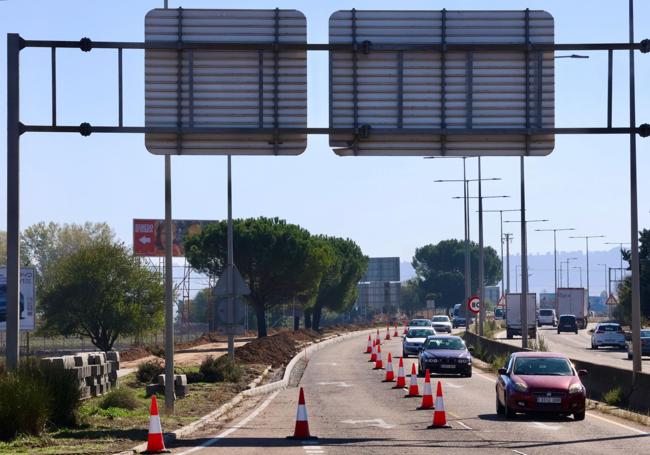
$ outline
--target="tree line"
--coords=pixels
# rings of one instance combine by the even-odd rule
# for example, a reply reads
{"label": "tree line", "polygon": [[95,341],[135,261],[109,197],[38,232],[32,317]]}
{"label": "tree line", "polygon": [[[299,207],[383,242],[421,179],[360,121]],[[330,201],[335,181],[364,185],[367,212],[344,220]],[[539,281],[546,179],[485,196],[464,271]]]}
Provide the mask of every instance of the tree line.
{"label": "tree line", "polygon": [[[156,270],[146,266],[139,257],[134,257],[130,248],[117,240],[114,231],[105,223],[66,224],[38,223],[21,232],[21,265],[35,267],[37,292],[37,312],[41,334],[88,337],[101,350],[110,350],[119,336],[139,335],[159,329],[163,324],[164,304],[163,275]],[[304,316],[306,327],[319,329],[324,310],[337,313],[347,311],[357,300],[357,283],[367,268],[367,259],[357,244],[349,239],[312,234],[304,228],[277,218],[261,218],[234,220],[234,242],[235,262],[252,292],[245,300],[255,311],[259,338],[267,335],[265,312],[274,307],[291,303],[296,304]],[[226,220],[206,226],[201,234],[184,239],[187,259],[193,269],[215,277],[220,276],[226,263]],[[0,231],[0,265],[6,264],[6,233]],[[196,298],[204,301],[205,307],[210,307],[209,292],[199,292]]]}

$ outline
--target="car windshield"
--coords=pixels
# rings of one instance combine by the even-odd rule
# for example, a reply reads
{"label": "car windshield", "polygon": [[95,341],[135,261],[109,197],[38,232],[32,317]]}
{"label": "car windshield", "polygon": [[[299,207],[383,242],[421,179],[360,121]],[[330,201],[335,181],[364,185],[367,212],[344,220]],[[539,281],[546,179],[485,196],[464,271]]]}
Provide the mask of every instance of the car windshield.
{"label": "car windshield", "polygon": [[430,321],[426,320],[414,320],[410,322],[409,326],[419,327],[430,326]]}
{"label": "car windshield", "polygon": [[449,322],[449,318],[446,316],[437,316],[432,318],[433,322]]}
{"label": "car windshield", "polygon": [[463,341],[459,338],[429,338],[425,344],[425,349],[438,350],[466,350],[465,345]]}
{"label": "car windshield", "polygon": [[567,376],[574,375],[570,364],[565,358],[535,357],[523,357],[516,359],[514,367],[514,374],[519,375],[539,375],[562,376]]}
{"label": "car windshield", "polygon": [[433,330],[427,329],[410,329],[407,334],[407,338],[426,338],[426,337],[434,334]]}
{"label": "car windshield", "polygon": [[552,316],[553,313],[552,310],[547,310],[542,309],[544,310],[540,310],[540,315],[543,316]]}
{"label": "car windshield", "polygon": [[571,323],[575,322],[575,317],[573,316],[561,316],[560,318],[560,322],[563,323]]}

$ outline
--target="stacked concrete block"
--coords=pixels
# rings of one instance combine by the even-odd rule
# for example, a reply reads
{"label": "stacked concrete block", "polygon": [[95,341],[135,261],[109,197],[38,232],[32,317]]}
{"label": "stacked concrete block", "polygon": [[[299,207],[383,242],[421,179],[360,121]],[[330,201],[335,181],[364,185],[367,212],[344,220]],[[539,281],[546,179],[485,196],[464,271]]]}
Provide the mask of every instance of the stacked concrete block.
{"label": "stacked concrete block", "polygon": [[51,367],[77,371],[76,372],[82,399],[101,395],[118,386],[118,379],[117,375],[120,361],[119,352],[113,351],[108,353],[102,352],[80,353],[73,355],[43,358],[42,363]]}
{"label": "stacked concrete block", "polygon": [[[174,388],[176,397],[182,398],[186,396],[188,388],[186,375],[182,374],[175,374],[174,377]],[[154,394],[164,394],[165,390],[165,374],[160,374],[157,379],[157,383],[149,384],[146,387],[146,396],[148,397]]]}

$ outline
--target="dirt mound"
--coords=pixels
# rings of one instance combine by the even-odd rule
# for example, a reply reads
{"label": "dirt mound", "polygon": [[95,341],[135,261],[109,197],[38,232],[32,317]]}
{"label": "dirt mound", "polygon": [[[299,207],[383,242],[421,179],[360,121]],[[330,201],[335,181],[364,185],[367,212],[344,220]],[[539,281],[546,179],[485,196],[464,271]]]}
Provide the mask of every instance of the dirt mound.
{"label": "dirt mound", "polygon": [[135,346],[126,350],[120,351],[120,361],[131,361],[143,358],[152,355],[147,348],[143,346]]}
{"label": "dirt mound", "polygon": [[320,333],[310,330],[300,330],[295,332],[291,331],[282,331],[270,336],[254,340],[245,345],[235,349],[235,355],[237,359],[245,363],[260,364],[270,364],[274,367],[279,367],[287,364],[301,348],[305,344],[316,341],[322,337]]}

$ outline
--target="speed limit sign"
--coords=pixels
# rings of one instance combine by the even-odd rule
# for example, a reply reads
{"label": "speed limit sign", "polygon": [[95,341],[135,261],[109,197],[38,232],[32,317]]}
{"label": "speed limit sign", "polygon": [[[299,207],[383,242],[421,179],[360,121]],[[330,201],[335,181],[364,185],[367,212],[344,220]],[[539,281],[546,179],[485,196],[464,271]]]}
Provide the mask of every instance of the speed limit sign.
{"label": "speed limit sign", "polygon": [[480,313],[480,300],[478,296],[473,296],[469,298],[467,302],[467,306],[469,310],[470,311],[476,314]]}

